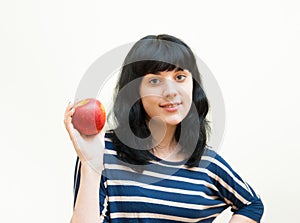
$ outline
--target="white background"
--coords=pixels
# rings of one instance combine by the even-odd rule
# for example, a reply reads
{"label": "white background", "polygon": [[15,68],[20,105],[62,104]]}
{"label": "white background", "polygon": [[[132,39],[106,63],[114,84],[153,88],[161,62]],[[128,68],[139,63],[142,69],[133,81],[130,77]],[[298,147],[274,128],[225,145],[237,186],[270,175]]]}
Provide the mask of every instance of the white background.
{"label": "white background", "polygon": [[[0,25],[1,51],[0,82],[1,111],[0,120],[1,125],[0,198],[1,222],[31,222],[38,223],[69,222],[72,212],[73,193],[72,189],[75,154],[63,124],[63,114],[68,101],[73,100],[77,86],[83,74],[94,61],[106,52],[120,45],[135,41],[148,34],[168,33],[183,39],[208,66],[217,80],[222,90],[226,108],[226,129],[221,146],[220,153],[231,165],[261,196],[265,205],[264,223],[298,222],[300,193],[299,166],[300,144],[299,140],[300,114],[299,98],[300,20],[300,3],[296,0],[263,0],[241,1],[237,0],[187,1],[170,0],[134,1],[117,1],[31,0],[23,1],[7,2],[1,2]],[[230,215],[228,211],[215,222],[226,222]]]}

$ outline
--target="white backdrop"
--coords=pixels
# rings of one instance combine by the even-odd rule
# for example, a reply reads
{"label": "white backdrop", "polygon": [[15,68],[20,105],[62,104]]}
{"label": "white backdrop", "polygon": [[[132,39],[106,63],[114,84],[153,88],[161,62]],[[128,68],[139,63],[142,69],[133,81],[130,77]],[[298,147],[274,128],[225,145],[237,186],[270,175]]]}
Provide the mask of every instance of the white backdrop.
{"label": "white backdrop", "polygon": [[[1,126],[0,198],[1,222],[27,222],[38,223],[69,222],[72,212],[73,193],[72,189],[75,154],[63,125],[63,114],[68,101],[73,100],[77,86],[86,69],[99,57],[113,48],[139,39],[145,35],[167,33],[183,39],[208,66],[217,80],[222,90],[226,108],[226,128],[220,152],[236,171],[253,186],[263,199],[265,206],[263,221],[267,223],[298,222],[299,201],[300,197],[299,162],[300,147],[299,136],[300,118],[299,92],[300,26],[300,2],[295,0],[264,0],[242,1],[235,0],[189,1],[167,0],[137,1],[113,1],[30,0],[24,1],[18,0],[14,2],[1,2],[0,25],[1,47],[0,54],[1,64],[0,68]],[[230,217],[230,212],[225,212],[216,222],[226,222]]]}

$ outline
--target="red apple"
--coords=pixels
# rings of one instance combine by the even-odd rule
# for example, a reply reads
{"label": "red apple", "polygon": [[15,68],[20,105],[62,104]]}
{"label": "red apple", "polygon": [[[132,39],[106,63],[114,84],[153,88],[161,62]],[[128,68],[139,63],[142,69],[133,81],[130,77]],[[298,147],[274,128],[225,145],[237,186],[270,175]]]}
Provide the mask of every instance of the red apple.
{"label": "red apple", "polygon": [[78,102],[74,105],[75,109],[75,111],[72,117],[72,121],[74,128],[76,128],[81,134],[86,135],[94,135],[100,132],[104,126],[105,124],[106,118],[106,114],[105,109],[101,102],[96,99],[92,98],[88,98],[82,100]]}

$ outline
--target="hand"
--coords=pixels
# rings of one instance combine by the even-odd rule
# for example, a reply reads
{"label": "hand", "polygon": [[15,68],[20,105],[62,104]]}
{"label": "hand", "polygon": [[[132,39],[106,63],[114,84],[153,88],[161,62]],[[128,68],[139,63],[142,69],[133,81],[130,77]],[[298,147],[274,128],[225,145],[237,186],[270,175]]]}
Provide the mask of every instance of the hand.
{"label": "hand", "polygon": [[73,127],[72,120],[72,116],[75,112],[74,103],[69,103],[65,111],[64,118],[64,123],[74,147],[77,154],[80,160],[82,165],[86,164],[98,173],[102,172],[103,166],[103,160],[104,146],[105,148],[104,141],[104,135],[105,133],[103,128],[97,135],[88,136],[82,135]]}

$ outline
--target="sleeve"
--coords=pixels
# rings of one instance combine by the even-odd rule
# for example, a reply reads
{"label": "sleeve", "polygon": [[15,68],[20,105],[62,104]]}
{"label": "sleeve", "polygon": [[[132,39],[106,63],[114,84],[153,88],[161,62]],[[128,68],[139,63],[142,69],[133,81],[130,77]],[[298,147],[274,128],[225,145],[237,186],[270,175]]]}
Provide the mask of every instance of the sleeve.
{"label": "sleeve", "polygon": [[73,208],[75,207],[78,191],[80,183],[80,170],[81,164],[79,159],[77,156],[76,162],[74,176],[74,184],[73,191],[74,195]]}
{"label": "sleeve", "polygon": [[[102,174],[100,183],[99,196],[100,216],[101,222],[104,223],[110,222],[109,217],[108,199],[107,190],[107,178]],[[81,165],[79,158],[77,157],[76,161],[74,177],[74,198],[73,209],[75,206],[79,188],[80,186],[80,179],[81,171],[80,173]]]}
{"label": "sleeve", "polygon": [[211,176],[214,180],[214,184],[218,189],[219,196],[229,205],[231,206],[231,209],[234,214],[239,214],[255,220],[256,222],[260,222],[264,211],[264,206],[261,199],[259,195],[257,195],[250,185],[241,178],[229,165],[220,155],[216,154],[212,161],[212,165],[209,165],[208,169],[209,169]]}

